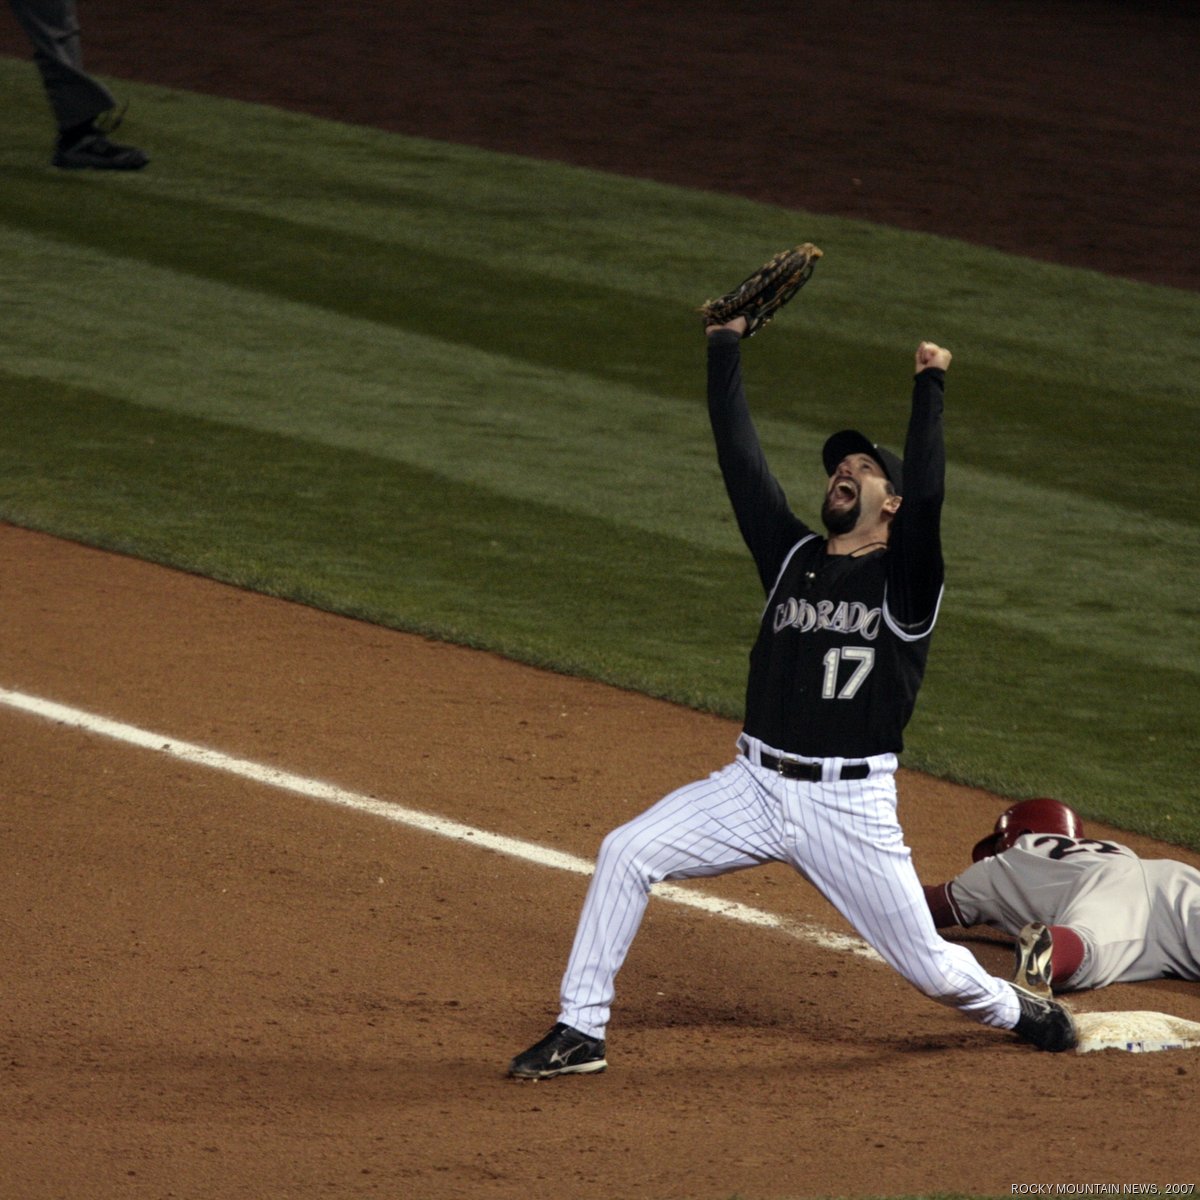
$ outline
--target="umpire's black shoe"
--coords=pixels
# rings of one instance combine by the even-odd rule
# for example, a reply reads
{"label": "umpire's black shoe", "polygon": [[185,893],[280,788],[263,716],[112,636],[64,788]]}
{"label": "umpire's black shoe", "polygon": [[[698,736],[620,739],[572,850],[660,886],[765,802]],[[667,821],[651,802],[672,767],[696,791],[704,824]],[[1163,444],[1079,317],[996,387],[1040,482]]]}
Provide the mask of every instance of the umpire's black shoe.
{"label": "umpire's black shoe", "polygon": [[604,1040],[591,1038],[560,1022],[555,1024],[544,1038],[512,1060],[508,1072],[510,1076],[523,1079],[545,1079],[564,1074],[576,1074],[600,1072],[607,1068]]}
{"label": "umpire's black shoe", "polygon": [[1042,923],[1031,923],[1024,926],[1020,932],[1015,947],[1016,970],[1012,981],[1018,988],[1045,999],[1052,998],[1052,959],[1053,941],[1050,929]]}
{"label": "umpire's black shoe", "polygon": [[1020,1006],[1020,1016],[1014,1030],[1020,1037],[1045,1051],[1058,1052],[1072,1049],[1077,1045],[1078,1035],[1074,1020],[1068,1010],[1059,1002],[1032,994],[1013,984]]}
{"label": "umpire's black shoe", "polygon": [[113,142],[99,129],[93,129],[70,141],[60,140],[55,149],[52,161],[53,166],[64,169],[92,169],[129,171],[143,169],[149,162],[148,156],[139,148]]}

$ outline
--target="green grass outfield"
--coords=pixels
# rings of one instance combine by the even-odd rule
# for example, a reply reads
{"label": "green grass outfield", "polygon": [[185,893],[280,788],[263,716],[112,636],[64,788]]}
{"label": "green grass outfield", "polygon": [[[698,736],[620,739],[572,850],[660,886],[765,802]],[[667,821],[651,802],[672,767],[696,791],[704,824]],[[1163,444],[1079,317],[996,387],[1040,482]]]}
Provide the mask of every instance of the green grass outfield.
{"label": "green grass outfield", "polygon": [[1057,794],[1092,816],[1200,849],[1196,770],[1200,733],[1200,520],[1196,477],[1200,426],[1200,296],[1014,258],[957,242],[125,83],[135,116],[126,130],[155,160],[136,176],[62,173],[47,167],[50,123],[27,64],[0,59],[0,93],[9,134],[0,150],[0,422],[0,517],[391,626],[430,634],[737,716],[761,594],[723,497],[704,410],[704,343],[694,308],[783,245],[813,239],[826,250],[812,283],[767,331],[744,346],[748,391],[768,453],[797,510],[812,517],[823,484],[818,449],[830,430],[851,423],[898,447],[903,435],[914,345],[927,336],[955,350],[948,385],[947,594],[905,763],[1010,795]]}

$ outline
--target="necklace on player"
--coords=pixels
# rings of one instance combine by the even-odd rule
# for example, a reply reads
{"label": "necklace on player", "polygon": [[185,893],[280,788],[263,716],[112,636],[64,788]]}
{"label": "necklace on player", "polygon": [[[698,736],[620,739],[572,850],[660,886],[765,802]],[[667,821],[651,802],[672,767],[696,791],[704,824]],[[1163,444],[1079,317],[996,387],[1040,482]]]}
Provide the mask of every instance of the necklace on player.
{"label": "necklace on player", "polygon": [[877,548],[886,549],[888,544],[883,541],[874,541],[851,551],[844,555],[825,555],[816,564],[813,569],[803,572],[807,581],[813,582],[824,567],[833,558],[843,558],[863,556]]}
{"label": "necklace on player", "polygon": [[882,541],[873,541],[848,553],[848,557],[855,557],[863,555],[877,547],[886,548],[887,543]]}

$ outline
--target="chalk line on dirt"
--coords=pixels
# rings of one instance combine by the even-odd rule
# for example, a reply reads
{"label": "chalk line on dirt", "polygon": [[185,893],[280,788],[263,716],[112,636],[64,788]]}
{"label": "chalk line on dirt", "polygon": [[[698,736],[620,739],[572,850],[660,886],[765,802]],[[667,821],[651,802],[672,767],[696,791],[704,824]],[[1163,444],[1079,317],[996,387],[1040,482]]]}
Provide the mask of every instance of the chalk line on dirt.
{"label": "chalk line on dirt", "polygon": [[[475,846],[544,867],[590,876],[594,869],[590,861],[528,841],[505,836],[428,813],[141,728],[18,691],[0,688],[0,703],[16,710],[110,739],[312,799],[381,818],[411,828]],[[857,938],[673,884],[658,884],[654,889],[654,897],[752,926],[774,930],[830,950],[881,961],[876,952]]]}

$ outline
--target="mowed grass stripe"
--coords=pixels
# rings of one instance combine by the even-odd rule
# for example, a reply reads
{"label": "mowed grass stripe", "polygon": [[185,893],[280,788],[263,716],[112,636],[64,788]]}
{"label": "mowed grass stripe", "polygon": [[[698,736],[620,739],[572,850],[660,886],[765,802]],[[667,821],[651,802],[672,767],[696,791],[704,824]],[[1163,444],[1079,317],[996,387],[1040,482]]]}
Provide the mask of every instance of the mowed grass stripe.
{"label": "mowed grass stripe", "polygon": [[809,402],[795,379],[813,379],[823,400],[811,419],[871,423],[891,400],[910,344],[932,335],[957,349],[952,450],[959,461],[1079,491],[1163,518],[1191,512],[1157,466],[1164,429],[1183,438],[1200,431],[1200,346],[1191,334],[1200,319],[1200,297],[1022,260],[955,242],[436,143],[157,89],[133,89],[165,147],[152,173],[130,180],[66,180],[47,170],[10,170],[0,213],[11,224],[177,270],[385,323],[514,359],[681,398],[694,396],[694,303],[778,243],[810,235],[830,248],[814,288],[753,351],[756,410],[788,419]]}
{"label": "mowed grass stripe", "polygon": [[[1117,371],[1131,371],[1154,392],[1165,386],[1198,404],[1186,364],[1200,361],[1184,317],[1200,302],[1194,295],[1021,259],[955,241],[550,163],[334,123],[254,105],[126,84],[149,133],[163,145],[153,172],[140,176],[132,191],[190,204],[200,197],[214,197],[225,211],[279,218],[311,228],[314,237],[331,228],[379,244],[430,250],[485,269],[493,263],[555,281],[589,280],[621,293],[695,306],[697,281],[710,288],[730,281],[710,275],[725,253],[733,266],[747,263],[766,246],[795,237],[798,223],[830,239],[846,269],[821,275],[831,323],[854,342],[892,347],[892,316],[986,328],[990,335],[977,357],[991,367],[1029,369],[1028,349],[1049,351],[1032,364],[1041,376],[1104,384]],[[36,116],[36,96],[29,96],[26,65],[0,61],[0,88],[8,84],[14,108]],[[46,175],[27,166],[43,156],[28,133],[29,145],[0,149],[13,177]]]}
{"label": "mowed grass stripe", "polygon": [[[651,692],[681,691],[693,702],[730,708],[740,687],[740,648],[753,624],[754,582],[740,554],[701,556],[675,540],[521,501],[371,455],[147,409],[94,393],[3,376],[0,417],[11,436],[0,445],[0,495],[6,515],[15,522],[381,623],[499,649],[526,660],[580,670]],[[727,597],[747,593],[735,609]]]}
{"label": "mowed grass stripe", "polygon": [[[703,551],[741,552],[714,460],[703,400],[703,343],[691,336],[693,396],[685,401],[446,342],[430,336],[142,264],[129,280],[126,261],[25,235],[0,234],[0,252],[26,272],[21,282],[73,318],[55,327],[52,349],[30,353],[46,333],[39,312],[20,307],[10,316],[10,335],[24,350],[29,373],[155,407],[390,458],[494,494],[693,543]],[[1145,572],[1145,560],[1163,548],[1200,550],[1200,531],[1179,521],[1148,521],[1122,505],[966,466],[952,452],[945,522],[953,605],[1089,652],[1097,645],[1134,664],[1200,672],[1192,631],[1200,610],[1192,579],[1177,570]],[[824,483],[819,451],[828,428],[785,417],[758,416],[764,444],[798,510],[812,514]],[[120,308],[124,329],[118,354],[96,352],[110,334],[111,311],[79,304],[79,296],[108,295]],[[905,407],[898,399],[887,423],[871,427],[899,442]],[[959,411],[955,374],[950,409],[952,431]],[[1035,535],[1052,518],[1054,538]],[[907,375],[897,371],[896,392],[907,386]],[[1162,617],[1149,629],[1146,612]]]}
{"label": "mowed grass stripe", "polygon": [[905,760],[942,777],[1018,796],[1056,795],[1092,818],[1200,849],[1200,814],[1195,803],[1195,775],[1191,747],[1195,747],[1200,689],[1194,669],[1140,668],[1100,644],[1083,649],[1055,640],[1050,618],[1025,630],[988,617],[986,611],[967,612],[954,604],[952,592],[939,620],[924,687],[908,736],[912,753]]}

